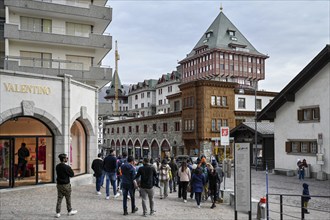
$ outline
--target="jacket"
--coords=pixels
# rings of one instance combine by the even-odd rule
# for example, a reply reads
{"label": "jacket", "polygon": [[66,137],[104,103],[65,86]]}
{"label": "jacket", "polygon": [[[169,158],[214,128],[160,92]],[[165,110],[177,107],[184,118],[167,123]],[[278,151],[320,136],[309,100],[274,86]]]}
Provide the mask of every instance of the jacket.
{"label": "jacket", "polygon": [[56,164],[56,172],[57,176],[56,181],[57,179],[57,184],[61,185],[65,184],[69,184],[70,182],[70,177],[73,177],[74,175],[74,173],[70,166],[65,164],[65,163],[60,162],[57,166]]}
{"label": "jacket", "polygon": [[178,175],[180,179],[180,182],[189,182],[191,178],[191,173],[189,168],[187,166],[186,170],[185,170],[182,172],[181,166],[178,172]]}
{"label": "jacket", "polygon": [[308,195],[310,195],[309,192],[309,185],[306,183],[304,183],[303,186],[303,195],[306,197],[303,197],[303,202],[307,202],[312,198]]}
{"label": "jacket", "polygon": [[121,166],[122,178],[122,186],[125,188],[134,188],[134,184],[133,182],[135,178],[136,172],[135,167],[131,164],[127,162],[126,162]]}
{"label": "jacket", "polygon": [[114,173],[116,173],[117,169],[117,161],[116,157],[112,156],[113,155],[108,155],[103,161],[103,170],[107,172]]}
{"label": "jacket", "polygon": [[170,179],[170,175],[169,172],[171,172],[171,169],[169,165],[167,164],[162,164],[160,165],[159,174],[159,180],[162,181],[168,181]]}
{"label": "jacket", "polygon": [[198,174],[194,173],[192,176],[192,187],[194,192],[203,192],[203,187],[206,181],[205,182],[205,177],[203,173],[202,174]]}
{"label": "jacket", "polygon": [[99,177],[102,176],[103,168],[102,169],[103,162],[104,161],[100,158],[95,159],[93,160],[91,168],[93,169],[95,176],[95,177]]}
{"label": "jacket", "polygon": [[154,184],[154,178],[158,177],[155,169],[152,165],[148,164],[144,164],[143,166],[139,168],[136,177],[135,175],[135,179],[139,179],[137,178],[141,177],[140,183],[140,187],[144,189],[149,189],[153,188]]}

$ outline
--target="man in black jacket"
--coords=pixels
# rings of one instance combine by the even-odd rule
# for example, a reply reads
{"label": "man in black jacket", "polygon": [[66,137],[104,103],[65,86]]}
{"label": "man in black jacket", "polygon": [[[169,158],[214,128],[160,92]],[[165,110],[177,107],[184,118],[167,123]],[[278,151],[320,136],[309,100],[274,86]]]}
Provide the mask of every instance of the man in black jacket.
{"label": "man in black jacket", "polygon": [[119,195],[119,193],[117,193],[116,180],[117,168],[118,170],[117,162],[117,158],[115,157],[115,153],[113,149],[112,150],[111,148],[110,153],[103,161],[103,170],[105,171],[106,183],[106,199],[109,200],[110,192],[109,193],[110,181],[113,188],[114,197],[117,198]]}
{"label": "man in black jacket", "polygon": [[17,179],[19,170],[21,170],[21,174],[20,177],[22,180],[25,176],[26,172],[26,166],[27,162],[26,158],[30,156],[30,152],[29,151],[26,147],[26,143],[22,142],[24,143],[21,143],[21,146],[17,153],[18,155],[18,166],[16,170],[15,176]]}
{"label": "man in black jacket", "polygon": [[102,153],[99,153],[97,158],[93,160],[91,168],[93,169],[95,178],[96,178],[96,193],[97,195],[101,195],[100,189],[102,184],[101,185],[103,178],[102,179],[103,171],[103,167],[102,169],[103,164]]}
{"label": "man in black jacket", "polygon": [[57,179],[56,177],[57,183],[57,189],[58,195],[56,209],[56,213],[55,217],[58,218],[60,217],[61,207],[61,203],[64,196],[66,199],[66,203],[67,207],[68,215],[73,215],[77,213],[77,210],[73,210],[71,207],[71,190],[70,177],[74,177],[74,173],[70,166],[66,164],[68,160],[68,158],[66,154],[61,154],[58,156],[61,162],[56,167],[56,171]]}
{"label": "man in black jacket", "polygon": [[143,162],[143,166],[138,169],[138,172],[134,179],[141,177],[140,186],[140,191],[142,199],[143,212],[143,216],[147,216],[147,209],[146,205],[147,195],[149,199],[150,212],[150,215],[153,215],[155,211],[154,208],[154,200],[153,202],[154,192],[153,188],[154,184],[154,180],[157,176],[157,174],[155,168],[150,164],[149,163],[149,159],[144,157]]}

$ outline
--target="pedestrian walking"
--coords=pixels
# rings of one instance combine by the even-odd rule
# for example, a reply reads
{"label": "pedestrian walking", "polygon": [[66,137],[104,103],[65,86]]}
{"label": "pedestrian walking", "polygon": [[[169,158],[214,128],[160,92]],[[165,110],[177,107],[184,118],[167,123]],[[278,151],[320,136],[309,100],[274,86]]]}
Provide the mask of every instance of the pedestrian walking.
{"label": "pedestrian walking", "polygon": [[161,164],[160,167],[159,172],[160,190],[160,199],[162,199],[168,197],[168,193],[169,183],[171,169],[169,165],[167,164],[167,160],[165,159],[163,159]]}
{"label": "pedestrian walking", "polygon": [[203,201],[206,201],[208,198],[208,173],[209,173],[208,169],[206,165],[206,158],[203,154],[201,157],[201,160],[199,166],[201,168],[205,178],[205,181],[203,189],[202,197]]}
{"label": "pedestrian walking", "polygon": [[101,182],[103,178],[102,179],[103,171],[103,167],[102,169],[103,164],[102,153],[99,153],[97,158],[93,160],[91,168],[92,168],[94,172],[94,176],[96,179],[96,193],[97,195],[101,195],[100,189],[101,187]]}
{"label": "pedestrian walking", "polygon": [[68,162],[68,158],[66,154],[61,154],[57,157],[60,159],[60,163],[56,166],[56,171],[57,179],[56,177],[57,185],[57,196],[56,213],[55,217],[58,218],[61,216],[61,205],[63,197],[67,198],[66,199],[66,203],[68,214],[69,215],[75,215],[77,212],[77,210],[73,210],[71,206],[71,191],[70,177],[74,177],[74,173],[70,166],[66,164]]}
{"label": "pedestrian walking", "polygon": [[140,191],[142,200],[143,216],[147,216],[147,207],[146,202],[148,196],[149,202],[150,215],[152,215],[155,213],[154,204],[154,188],[153,190],[154,184],[154,178],[156,178],[157,174],[155,168],[149,163],[149,159],[144,157],[143,162],[143,166],[139,168],[137,174],[135,178],[136,179],[140,178]]}
{"label": "pedestrian walking", "polygon": [[114,199],[115,197],[116,199],[119,195],[119,193],[117,193],[116,180],[116,175],[118,167],[117,166],[117,159],[115,156],[114,150],[112,149],[111,148],[110,153],[103,161],[103,169],[105,173],[106,181],[106,199],[109,200],[110,198],[110,191],[109,193],[110,181],[113,188]]}
{"label": "pedestrian walking", "polygon": [[221,201],[220,194],[221,183],[223,182],[224,173],[222,169],[219,165],[216,160],[213,160],[211,165],[212,165],[216,172],[217,172],[219,179],[219,183],[218,181],[216,192],[217,190],[216,195],[216,202],[220,202]]}
{"label": "pedestrian walking", "polygon": [[127,160],[127,152],[125,151],[122,152],[122,157],[119,159],[118,157],[117,167],[118,165],[117,176],[117,192],[123,193],[122,192],[121,180],[122,178],[121,165],[125,163]]}
{"label": "pedestrian walking", "polygon": [[169,165],[171,169],[171,173],[172,177],[169,182],[170,192],[170,193],[175,192],[176,192],[177,179],[178,171],[178,167],[176,163],[175,164],[175,160],[174,157],[171,157],[171,161],[170,161]]}
{"label": "pedestrian walking", "polygon": [[205,182],[205,177],[201,168],[199,167],[197,167],[195,171],[192,175],[192,184],[195,195],[195,199],[197,204],[197,207],[200,208],[200,206],[202,194],[204,187],[206,180]]}
{"label": "pedestrian walking", "polygon": [[303,212],[306,214],[310,214],[310,213],[307,208],[308,207],[308,203],[311,198],[310,196],[309,189],[309,185],[307,183],[303,183],[303,199],[302,197],[303,205]]}
{"label": "pedestrian walking", "polygon": [[218,175],[218,174],[214,168],[211,164],[207,163],[207,165],[209,172],[208,176],[209,180],[209,191],[212,203],[211,209],[212,209],[216,207],[215,203],[217,198],[217,186],[219,185],[220,179]]}
{"label": "pedestrian walking", "polygon": [[[193,164],[190,166],[189,167],[191,174],[191,176],[192,178],[192,174],[195,173],[197,166],[198,168],[197,164]],[[190,184],[190,198],[193,199],[194,195],[193,185],[192,183],[192,179],[191,177]]]}
{"label": "pedestrian walking", "polygon": [[128,156],[127,160],[121,167],[122,177],[122,181],[123,201],[123,205],[124,215],[128,215],[127,204],[128,194],[130,195],[131,201],[131,207],[132,213],[134,213],[138,211],[138,209],[135,205],[135,187],[134,180],[136,175],[136,171],[134,165],[134,160],[133,156]]}
{"label": "pedestrian walking", "polygon": [[187,162],[185,161],[184,160],[181,164],[181,167],[179,169],[178,174],[180,181],[180,182],[182,193],[183,200],[186,204],[187,200],[187,189],[189,182],[191,179],[191,175],[190,170],[187,166]]}

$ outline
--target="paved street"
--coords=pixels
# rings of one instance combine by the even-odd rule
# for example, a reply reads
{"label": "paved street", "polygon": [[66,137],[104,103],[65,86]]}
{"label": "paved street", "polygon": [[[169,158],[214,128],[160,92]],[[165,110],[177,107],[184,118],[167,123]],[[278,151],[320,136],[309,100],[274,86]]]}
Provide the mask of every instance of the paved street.
{"label": "paved street", "polygon": [[[48,185],[6,190],[0,190],[0,219],[54,219],[56,200],[57,197],[55,184]],[[100,196],[95,195],[95,190],[94,185],[73,186],[72,201],[73,208],[78,210],[78,214],[74,216],[66,216],[65,200],[62,203],[62,214],[61,219],[142,219],[142,212],[141,199],[137,196],[136,200],[139,211],[136,213],[123,216],[122,203],[122,197],[115,199],[111,196],[110,200],[105,200],[104,188]],[[177,198],[177,194],[170,194],[168,198],[164,200],[159,199],[159,191],[156,190],[155,202],[156,216],[147,216],[148,219],[234,219],[234,210],[228,204],[217,204],[216,209],[210,209],[210,201],[202,203],[201,209],[197,209],[195,200],[190,200],[186,203]],[[302,194],[302,183],[295,177],[288,177],[279,175],[269,174],[269,193]],[[311,207],[328,211],[322,212],[310,209],[311,215],[306,215],[306,219],[330,219],[330,199],[313,199],[309,202]],[[259,198],[265,195],[265,172],[261,171],[252,171],[252,193],[254,198]],[[305,179],[310,186],[310,195],[330,195],[330,181],[317,181],[314,179]],[[283,210],[292,216],[284,216],[284,219],[295,219],[293,216],[300,218],[300,213],[298,209],[290,206]],[[292,205],[299,205],[300,198],[296,197],[290,197],[289,199],[283,198],[284,203]],[[233,178],[226,179],[226,189],[233,189]],[[279,219],[279,215],[270,211],[270,219]],[[247,214],[243,213],[238,214],[239,219],[248,219]],[[271,210],[279,210],[277,205],[270,204]],[[270,202],[278,202],[280,198],[271,197]],[[256,219],[254,214],[253,219]]]}

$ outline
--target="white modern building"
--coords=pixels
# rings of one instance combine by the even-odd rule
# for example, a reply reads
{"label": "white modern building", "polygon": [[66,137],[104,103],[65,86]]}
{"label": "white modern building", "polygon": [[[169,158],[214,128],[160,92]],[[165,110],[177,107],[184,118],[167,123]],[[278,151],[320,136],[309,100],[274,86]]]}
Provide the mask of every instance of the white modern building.
{"label": "white modern building", "polygon": [[[0,70],[0,188],[55,182],[55,166],[59,162],[58,155],[66,152],[76,177],[72,179],[74,184],[78,184],[78,179],[83,181],[92,182],[92,177],[90,168],[92,161],[98,153],[97,143],[98,93],[99,89],[111,81],[112,69],[100,65],[104,57],[112,48],[112,37],[104,32],[112,20],[112,9],[106,6],[106,0],[77,1],[72,0],[60,1],[18,0],[6,0],[0,2],[0,53],[1,57]],[[22,143],[25,143],[30,153],[26,158],[27,162],[27,167],[25,177],[22,170],[18,170],[18,158],[16,154]],[[14,177],[24,177],[19,180]]]}
{"label": "white modern building", "polygon": [[314,177],[321,179],[330,178],[330,149],[329,145],[330,135],[330,117],[329,113],[330,109],[329,87],[330,83],[330,45],[328,45],[283,89],[283,90],[267,105],[257,117],[261,120],[270,120],[274,121],[275,133],[274,131],[275,147],[275,168],[280,169],[292,170],[296,171],[297,167],[297,159],[306,159],[309,166],[310,171]]}

